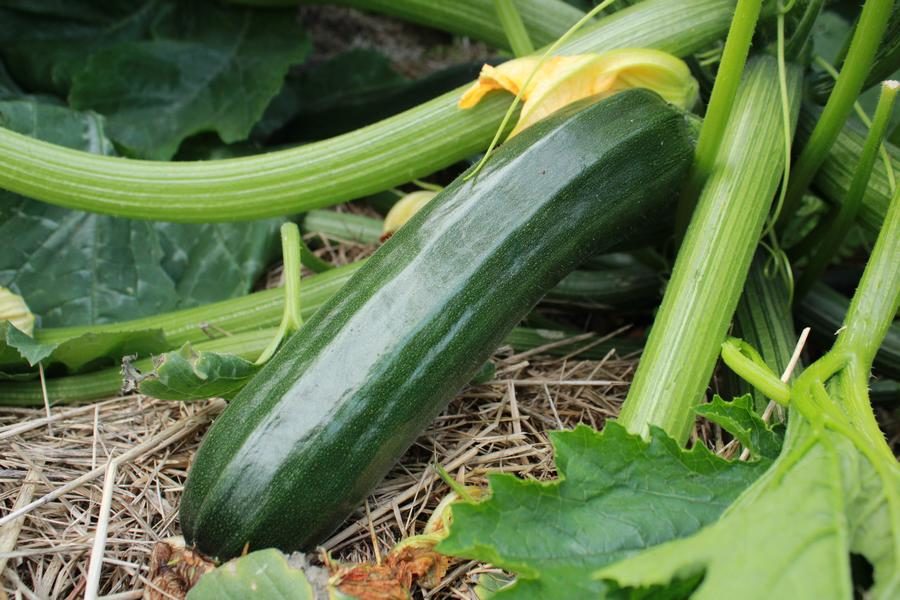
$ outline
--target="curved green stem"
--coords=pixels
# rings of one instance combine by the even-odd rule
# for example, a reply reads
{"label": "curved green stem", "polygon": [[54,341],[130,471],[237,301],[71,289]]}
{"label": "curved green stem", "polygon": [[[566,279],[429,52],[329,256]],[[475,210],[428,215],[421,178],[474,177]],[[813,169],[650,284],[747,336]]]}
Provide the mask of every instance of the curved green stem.
{"label": "curved green stem", "polygon": [[870,369],[877,352],[900,307],[900,187],[890,203],[883,226],[844,321],[844,326],[838,337],[834,348],[852,352],[858,357],[862,369],[866,372]]}
{"label": "curved green stem", "polygon": [[768,397],[783,406],[787,406],[790,400],[790,387],[766,366],[747,354],[751,351],[755,352],[752,347],[740,340],[731,338],[722,344],[721,355],[723,360],[730,369]]}
{"label": "curved green stem", "polygon": [[[504,95],[496,93],[468,111],[456,108],[461,88],[394,117],[344,135],[299,147],[255,156],[204,162],[165,163],[98,156],[55,146],[0,128],[0,188],[64,207],[133,218],[183,222],[235,221],[296,213],[365,196],[426,175],[486,148],[511,101]],[[733,2],[726,0],[647,0],[599,21],[560,48],[563,53],[574,54],[637,46],[650,47],[683,56],[707,46],[726,31]]]}
{"label": "curved green stem", "polygon": [[779,224],[780,233],[797,210],[803,195],[827,155],[830,148],[847,118],[857,97],[861,91],[890,18],[894,0],[866,0],[839,77],[822,113],[821,117],[796,162],[794,172],[789,184]]}
{"label": "curved green stem", "polygon": [[[34,337],[38,342],[52,344],[59,343],[88,334],[97,334],[160,329],[172,348],[177,348],[186,342],[197,343],[217,336],[234,334],[251,330],[275,327],[284,312],[285,289],[277,288],[253,293],[245,296],[163,314],[117,323],[36,330]],[[320,305],[344,285],[366,261],[359,261],[306,279],[300,284],[303,298],[302,317],[309,318]]]}
{"label": "curved green stem", "polygon": [[[300,0],[300,4],[337,4],[374,12],[476,39],[486,42],[497,48],[511,49],[510,41],[490,2],[486,0]],[[516,0],[516,8],[533,42],[540,46],[550,43],[582,16],[583,12],[561,0]],[[297,0],[284,0],[283,4],[297,4]],[[239,0],[244,4],[252,0]]]}
{"label": "curved green stem", "polygon": [[274,354],[285,338],[298,330],[302,324],[300,283],[301,277],[301,254],[302,242],[297,225],[293,223],[286,223],[281,226],[281,235],[283,262],[282,276],[284,281],[285,298],[283,316],[277,332],[273,339],[256,360],[255,364],[260,365],[265,364]]}
{"label": "curved green stem", "polygon": [[[582,359],[601,360],[614,349],[620,356],[640,351],[640,341],[633,338],[613,338],[600,343],[596,340],[587,340],[575,333],[565,331],[516,327],[503,342],[517,352],[524,352],[541,348],[541,354],[577,357]],[[122,386],[122,376],[119,368],[110,368],[87,374],[46,379],[47,393],[51,405],[70,404],[107,398],[118,394]],[[273,326],[195,343],[192,348],[197,352],[212,352],[236,355],[247,360],[255,360],[277,334]],[[0,382],[0,406],[25,406],[40,407],[45,404],[40,380],[16,382]],[[150,372],[154,369],[153,359],[145,358],[131,364],[139,372]],[[318,300],[312,307],[308,298],[303,302],[307,310],[316,310],[322,303]]]}

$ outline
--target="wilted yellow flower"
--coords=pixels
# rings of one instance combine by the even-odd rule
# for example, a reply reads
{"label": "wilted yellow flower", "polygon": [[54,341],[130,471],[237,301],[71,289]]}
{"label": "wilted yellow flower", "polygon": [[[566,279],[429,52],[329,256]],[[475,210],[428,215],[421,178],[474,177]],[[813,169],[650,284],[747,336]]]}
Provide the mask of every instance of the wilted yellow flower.
{"label": "wilted yellow flower", "polygon": [[436,192],[430,191],[417,191],[405,195],[395,204],[391,208],[385,217],[381,239],[385,240],[392,235],[411,218],[436,195]]}
{"label": "wilted yellow flower", "polygon": [[0,321],[8,321],[19,330],[30,336],[33,334],[35,319],[22,297],[16,294],[4,287],[0,286]]}
{"label": "wilted yellow flower", "polygon": [[[550,57],[536,71],[522,94],[523,106],[519,120],[510,137],[566,105],[590,96],[605,97],[626,89],[640,87],[653,90],[669,102],[683,108],[690,108],[697,100],[698,86],[686,64],[675,56],[654,49],[620,49],[598,54]],[[491,90],[504,90],[517,95],[540,61],[538,57],[525,57],[506,62],[496,68],[485,64],[478,79],[460,98],[459,107],[465,109],[473,107]]]}

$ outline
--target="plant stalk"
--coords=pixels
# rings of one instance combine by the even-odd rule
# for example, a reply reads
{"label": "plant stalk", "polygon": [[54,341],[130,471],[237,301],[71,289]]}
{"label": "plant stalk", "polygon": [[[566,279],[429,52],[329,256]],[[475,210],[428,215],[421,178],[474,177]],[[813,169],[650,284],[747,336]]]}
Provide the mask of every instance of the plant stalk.
{"label": "plant stalk", "polygon": [[[503,342],[517,352],[528,352],[542,347],[540,354],[576,357],[584,359],[601,360],[614,349],[621,355],[639,352],[642,345],[640,340],[629,338],[613,338],[600,342],[572,332],[518,327],[513,329]],[[46,379],[47,395],[52,406],[86,402],[112,397],[120,393],[122,386],[122,376],[119,368],[109,368],[86,374]],[[193,345],[195,351],[233,354],[248,360],[255,360],[271,341],[276,332],[274,326],[200,342]],[[0,406],[23,406],[40,407],[44,405],[43,389],[39,380],[19,382],[0,382]],[[154,369],[153,359],[145,358],[131,364],[139,372],[150,372]]]}
{"label": "plant stalk", "polygon": [[865,269],[857,291],[851,302],[835,347],[853,353],[866,373],[870,369],[881,343],[892,324],[900,307],[900,187],[892,200],[876,243]]}
{"label": "plant stalk", "polygon": [[[502,25],[498,20],[493,6],[486,0],[301,0],[300,4],[337,4],[386,15],[414,23],[483,41],[497,48],[514,50]],[[532,41],[539,46],[551,43],[582,16],[583,12],[561,0],[516,0],[516,8]],[[297,4],[297,0],[287,0],[291,4]]]}
{"label": "plant stalk", "polygon": [[761,10],[762,0],[738,0],[726,40],[721,59],[699,136],[691,173],[680,195],[676,216],[676,234],[682,236],[687,227],[701,190],[713,167],[724,132],[733,108],[735,99]]}
{"label": "plant stalk", "polygon": [[294,222],[281,225],[281,235],[283,262],[282,276],[284,281],[284,307],[282,319],[277,332],[268,345],[256,359],[255,364],[260,365],[265,364],[275,353],[285,338],[298,330],[302,326],[301,277],[301,267],[302,243],[298,227]]}
{"label": "plant stalk", "polygon": [[866,0],[839,77],[817,124],[796,162],[788,186],[784,204],[780,217],[777,232],[782,232],[799,207],[803,194],[810,184],[849,115],[866,79],[891,16],[893,0]]}
{"label": "plant stalk", "polygon": [[[777,60],[763,55],[748,62],[734,109],[721,143],[715,165],[694,212],[640,364],[619,418],[621,423],[632,432],[647,435],[650,424],[661,428],[681,444],[688,439],[694,420],[693,408],[702,399],[740,296],[757,243],[778,185],[785,160],[782,112],[771,109],[781,102]],[[798,68],[788,70],[788,90],[795,119],[799,106],[801,76]]]}
{"label": "plant stalk", "polygon": [[518,57],[526,56],[533,53],[535,49],[530,39],[520,15],[512,0],[493,0],[494,7],[514,55]]}
{"label": "plant stalk", "polygon": [[815,231],[809,234],[819,239],[816,249],[810,257],[796,288],[795,303],[801,301],[820,277],[837,252],[855,221],[859,212],[871,173],[891,118],[899,83],[895,81],[890,81],[883,84],[872,124],[846,198],[837,211],[835,218],[824,223],[820,231]]}

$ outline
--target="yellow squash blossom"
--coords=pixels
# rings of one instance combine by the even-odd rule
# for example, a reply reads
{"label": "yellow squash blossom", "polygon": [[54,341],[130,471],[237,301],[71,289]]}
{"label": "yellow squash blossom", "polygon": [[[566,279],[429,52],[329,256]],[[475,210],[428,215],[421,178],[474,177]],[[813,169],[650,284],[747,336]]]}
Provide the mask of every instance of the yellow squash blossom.
{"label": "yellow squash blossom", "polygon": [[384,241],[390,237],[403,225],[410,219],[436,195],[436,192],[430,191],[415,191],[417,192],[408,193],[395,204],[391,208],[385,217],[381,239]]}
{"label": "yellow squash blossom", "polygon": [[621,49],[598,54],[550,57],[534,72],[540,61],[539,57],[525,57],[506,62],[497,67],[484,65],[477,81],[460,98],[459,107],[465,109],[473,107],[491,90],[504,90],[516,95],[531,77],[521,97],[523,104],[519,120],[510,137],[566,105],[587,97],[595,96],[602,98],[626,89],[640,87],[651,89],[673,104],[688,109],[697,101],[698,86],[686,64],[681,60],[665,52],[649,49]]}
{"label": "yellow squash blossom", "polygon": [[22,297],[14,293],[10,290],[4,287],[0,286],[0,322],[4,321],[8,321],[20,331],[30,336],[33,334],[35,319]]}

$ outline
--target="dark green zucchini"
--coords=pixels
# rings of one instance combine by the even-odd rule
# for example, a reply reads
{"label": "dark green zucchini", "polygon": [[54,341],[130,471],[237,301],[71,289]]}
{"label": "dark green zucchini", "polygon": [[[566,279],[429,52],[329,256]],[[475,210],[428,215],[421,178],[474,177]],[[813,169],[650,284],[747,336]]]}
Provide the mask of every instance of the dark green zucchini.
{"label": "dark green zucchini", "polygon": [[297,332],[235,399],[209,430],[191,469],[179,511],[186,540],[208,554],[224,560],[248,548],[308,549],[320,542],[354,510],[415,439],[478,370],[513,327],[552,286],[584,260],[663,219],[692,159],[692,139],[684,115],[650,92],[634,89],[580,110],[558,114],[516,136],[497,151],[475,180],[457,179],[376,252],[351,280]]}

